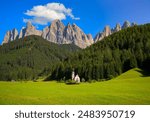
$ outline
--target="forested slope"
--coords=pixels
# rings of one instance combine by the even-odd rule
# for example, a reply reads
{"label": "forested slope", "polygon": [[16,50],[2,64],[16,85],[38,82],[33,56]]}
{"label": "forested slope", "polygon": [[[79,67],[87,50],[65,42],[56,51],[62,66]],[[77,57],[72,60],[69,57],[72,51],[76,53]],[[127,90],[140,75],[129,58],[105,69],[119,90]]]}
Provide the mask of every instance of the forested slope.
{"label": "forested slope", "polygon": [[146,24],[144,25],[136,26],[121,30],[121,31],[115,33],[110,36],[103,39],[103,40],[96,43],[92,45],[84,50],[75,53],[69,57],[54,70],[52,74],[48,79],[56,79],[58,80],[63,79],[67,79],[71,78],[71,74],[72,70],[75,70],[75,73],[80,75],[79,76],[84,80],[82,81],[87,80],[85,81],[95,79],[95,80],[106,79],[110,79],[119,75],[128,70],[136,67],[140,67],[146,71],[150,70],[150,24]]}
{"label": "forested slope", "polygon": [[0,80],[9,80],[7,81],[14,80],[26,80],[35,79],[39,76],[44,74],[48,74],[52,71],[56,64],[60,62],[73,52],[80,49],[77,46],[69,44],[70,45],[61,45],[55,44],[43,39],[42,37],[36,36],[29,36],[18,40],[16,40],[7,44],[0,46]]}

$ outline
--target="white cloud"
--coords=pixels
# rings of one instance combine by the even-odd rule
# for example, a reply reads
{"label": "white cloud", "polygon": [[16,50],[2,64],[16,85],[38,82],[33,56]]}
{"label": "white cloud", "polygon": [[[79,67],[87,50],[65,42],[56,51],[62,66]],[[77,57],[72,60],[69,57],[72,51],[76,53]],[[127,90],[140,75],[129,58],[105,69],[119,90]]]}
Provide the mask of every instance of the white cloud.
{"label": "white cloud", "polygon": [[75,20],[78,20],[81,19],[77,17],[77,19],[72,13],[72,9],[68,8],[66,8],[63,4],[59,3],[48,3],[48,4],[41,6],[43,5],[35,6],[30,10],[28,10],[24,13],[27,15],[33,18],[31,19],[24,19],[24,22],[31,21],[33,23],[37,24],[46,25],[47,23],[52,21],[56,19],[63,20],[65,20],[67,17],[68,16]]}

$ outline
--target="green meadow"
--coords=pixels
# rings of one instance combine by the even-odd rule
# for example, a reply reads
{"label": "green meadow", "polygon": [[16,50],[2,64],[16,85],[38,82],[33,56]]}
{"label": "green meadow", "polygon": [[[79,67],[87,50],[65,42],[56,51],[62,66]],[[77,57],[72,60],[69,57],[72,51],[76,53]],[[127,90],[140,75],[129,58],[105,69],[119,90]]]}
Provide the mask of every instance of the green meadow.
{"label": "green meadow", "polygon": [[134,105],[143,105],[147,104],[150,105],[150,77],[145,77],[141,74],[141,70],[139,69],[132,69],[114,79],[107,81],[103,82],[85,83],[81,83],[78,85],[67,85],[64,83],[58,83],[54,81],[50,82],[0,82],[0,104],[2,105],[6,104],[13,105],[19,104],[24,105],[35,105],[39,104],[46,105],[67,105],[65,104],[74,105],[81,105],[79,104],[90,105],[123,105],[127,104]]}

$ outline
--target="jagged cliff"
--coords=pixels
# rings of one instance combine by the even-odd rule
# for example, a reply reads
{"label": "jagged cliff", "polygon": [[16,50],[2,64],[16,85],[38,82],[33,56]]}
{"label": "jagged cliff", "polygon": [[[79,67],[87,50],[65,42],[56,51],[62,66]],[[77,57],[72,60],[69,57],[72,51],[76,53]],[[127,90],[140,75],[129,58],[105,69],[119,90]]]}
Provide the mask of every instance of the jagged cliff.
{"label": "jagged cliff", "polygon": [[17,29],[13,29],[13,30],[7,32],[2,43],[2,44],[6,43],[10,43],[9,42],[19,38],[23,38],[30,35],[36,35],[40,36],[49,41],[54,43],[61,44],[74,44],[79,47],[81,48],[85,48],[89,46],[95,42],[99,41],[108,36],[123,29],[133,26],[137,25],[138,24],[134,23],[129,24],[131,23],[129,21],[125,21],[122,26],[118,23],[116,24],[115,28],[112,28],[111,30],[110,26],[107,25],[102,32],[100,32],[95,36],[94,41],[91,34],[87,34],[87,36],[76,24],[72,24],[72,26],[69,22],[66,26],[59,20],[54,20],[51,24],[50,26],[46,26],[42,31],[37,30],[31,23],[32,22],[27,22],[27,25],[21,29],[20,33],[18,33]]}
{"label": "jagged cliff", "polygon": [[91,34],[86,35],[76,24],[70,25],[72,24],[68,24],[66,27],[60,20],[54,20],[48,28],[48,26],[43,29],[43,31],[40,31],[35,28],[31,23],[32,22],[28,22],[26,26],[21,29],[20,34],[17,33],[19,32],[15,29],[12,31],[8,31],[5,36],[3,42],[3,44],[14,40],[19,38],[23,38],[30,35],[36,35],[41,36],[45,39],[51,42],[59,44],[70,44],[72,43],[80,47],[81,48],[87,48],[85,47],[89,46],[94,43],[93,39]]}
{"label": "jagged cliff", "polygon": [[6,43],[10,43],[9,42],[14,40],[18,38],[18,33],[17,29],[14,29],[10,31],[6,31],[8,32],[6,33],[3,41],[2,44]]}
{"label": "jagged cliff", "polygon": [[126,21],[124,22],[122,28],[121,26],[118,22],[118,24],[116,24],[115,28],[111,29],[110,26],[106,26],[103,31],[104,32],[100,32],[95,36],[94,41],[95,42],[99,41],[108,36],[123,29],[133,26],[138,25],[135,23],[131,23],[131,25],[129,21]]}
{"label": "jagged cliff", "polygon": [[91,45],[94,42],[92,36],[90,34],[86,35],[76,24],[71,25],[70,23],[65,26],[60,20],[56,20],[52,22],[50,26],[43,29],[42,38],[43,36],[43,38],[55,43],[60,44],[70,44],[72,43],[80,47],[81,48],[86,48],[86,47]]}

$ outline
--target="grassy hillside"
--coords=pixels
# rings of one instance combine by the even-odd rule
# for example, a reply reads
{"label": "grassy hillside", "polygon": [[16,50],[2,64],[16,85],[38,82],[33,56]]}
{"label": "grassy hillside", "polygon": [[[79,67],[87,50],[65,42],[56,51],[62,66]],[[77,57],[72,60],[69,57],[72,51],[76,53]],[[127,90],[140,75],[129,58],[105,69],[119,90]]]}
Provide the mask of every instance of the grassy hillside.
{"label": "grassy hillside", "polygon": [[135,69],[132,69],[122,74],[116,78],[114,78],[119,80],[120,79],[131,79],[135,78],[144,77],[144,74],[140,74],[144,71],[138,68],[133,68]]}
{"label": "grassy hillside", "polygon": [[82,83],[78,85],[67,85],[63,83],[49,82],[0,82],[0,104],[102,104],[106,105],[109,104],[113,105],[120,104],[150,104],[150,77],[145,77],[141,74],[139,69],[133,69],[129,71],[114,79],[110,80],[106,82],[84,83]]}
{"label": "grassy hillside", "polygon": [[60,45],[52,43],[46,40],[41,37],[37,36],[29,36],[18,40],[16,40],[10,43],[0,46],[0,80],[9,80],[7,81],[16,80],[26,80],[35,79],[39,76],[44,74],[49,74],[53,69],[56,64],[59,63],[67,57],[73,52],[80,49],[77,46],[73,45]]}

